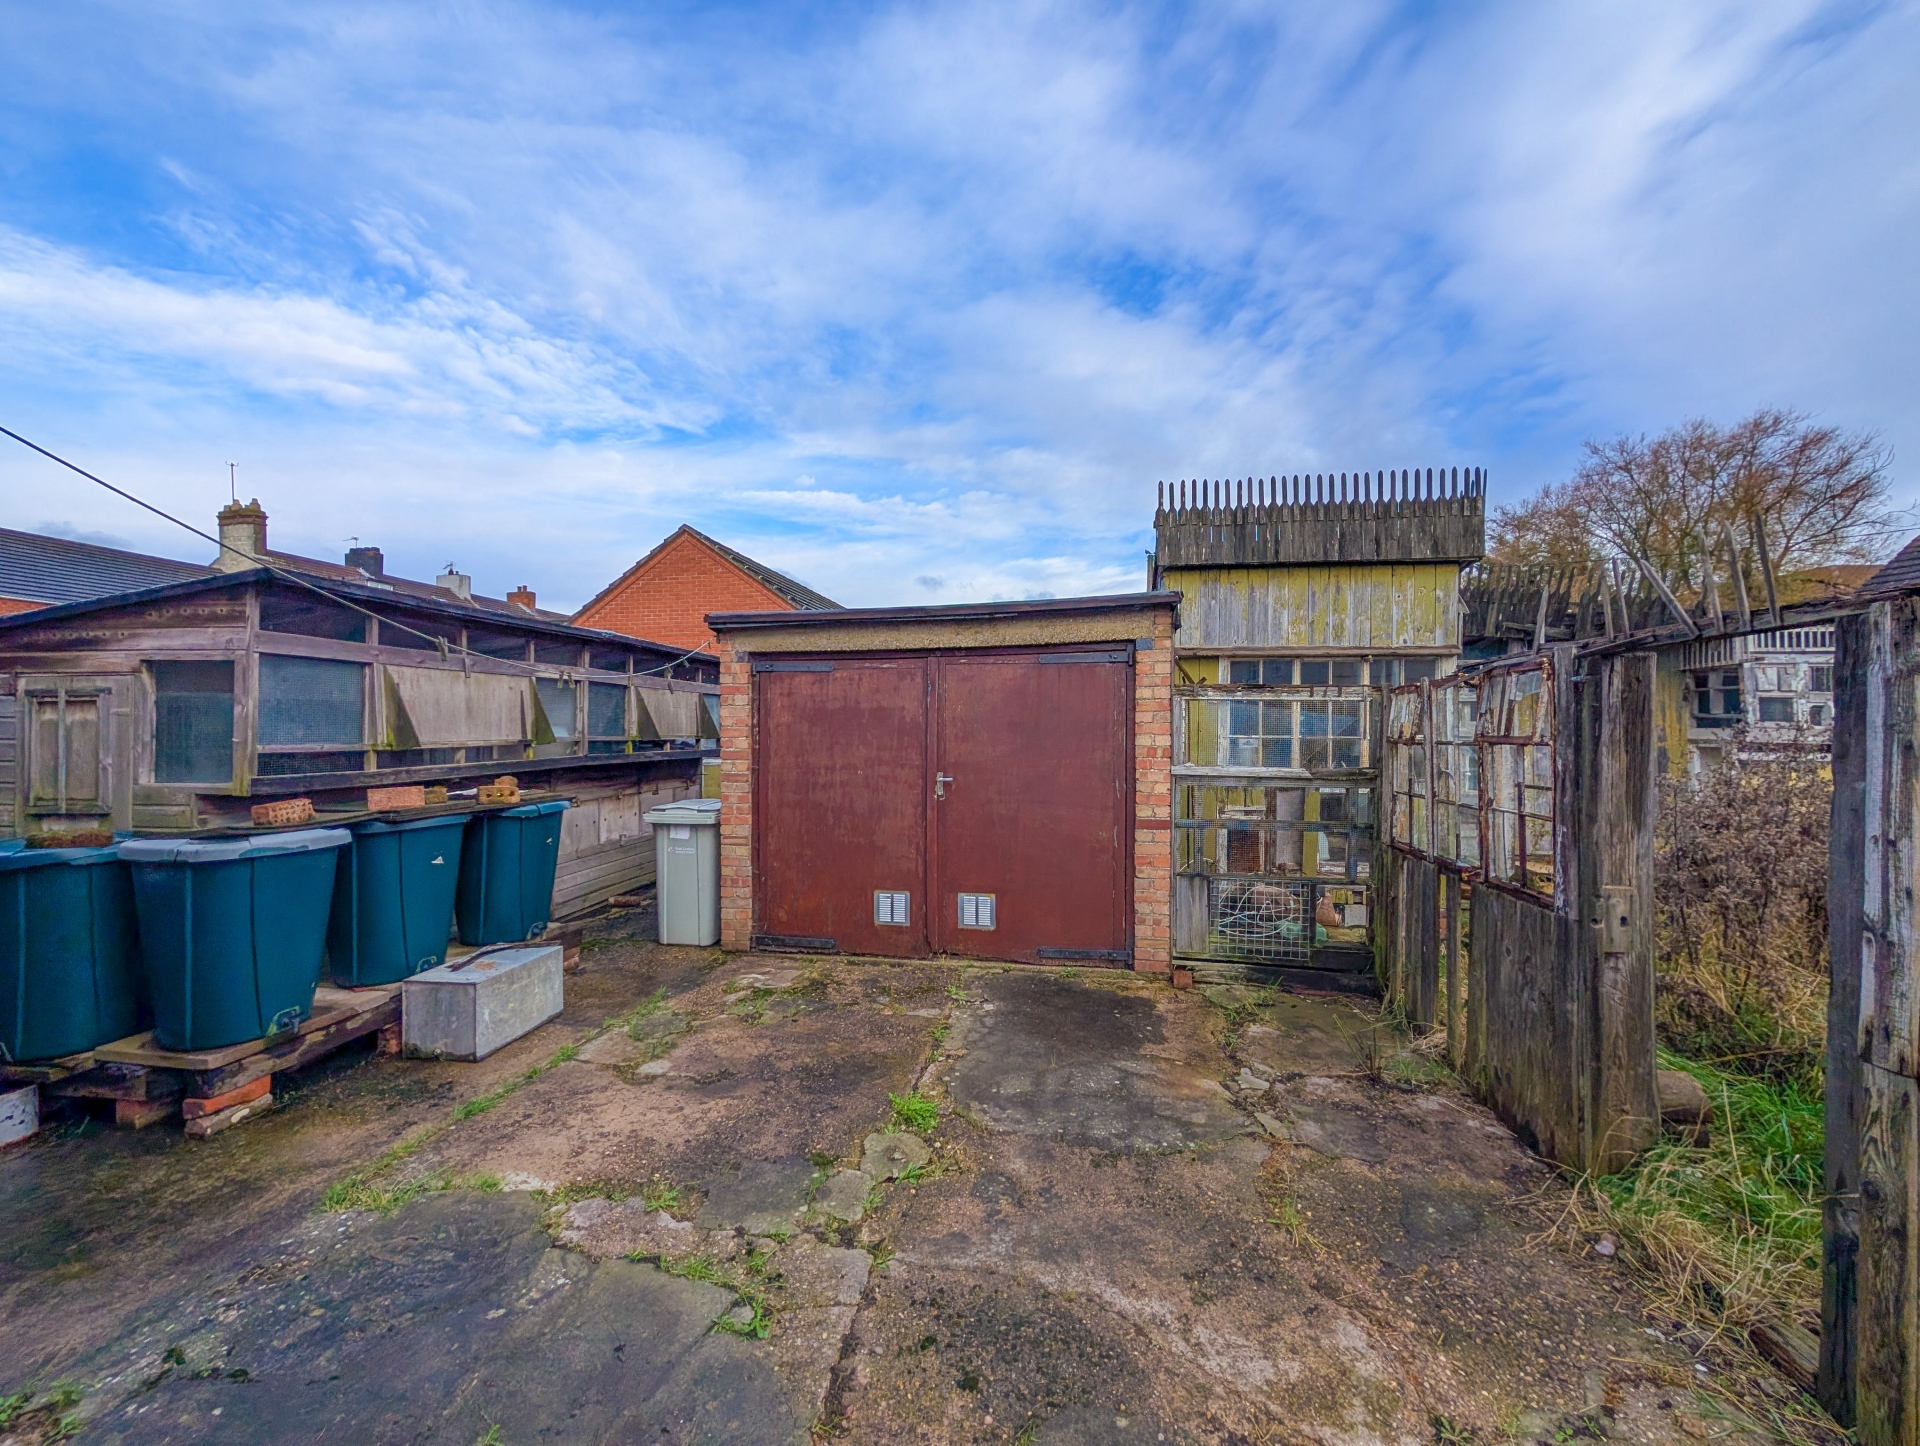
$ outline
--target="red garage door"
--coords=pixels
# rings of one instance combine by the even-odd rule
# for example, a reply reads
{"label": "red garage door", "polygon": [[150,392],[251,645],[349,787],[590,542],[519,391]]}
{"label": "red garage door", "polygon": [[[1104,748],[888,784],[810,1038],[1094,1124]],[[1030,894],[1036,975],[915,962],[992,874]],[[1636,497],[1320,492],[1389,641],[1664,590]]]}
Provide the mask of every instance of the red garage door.
{"label": "red garage door", "polygon": [[940,952],[995,959],[1125,965],[1131,954],[1131,655],[1125,648],[795,661],[756,659],[755,801],[756,941],[764,945],[902,956]]}

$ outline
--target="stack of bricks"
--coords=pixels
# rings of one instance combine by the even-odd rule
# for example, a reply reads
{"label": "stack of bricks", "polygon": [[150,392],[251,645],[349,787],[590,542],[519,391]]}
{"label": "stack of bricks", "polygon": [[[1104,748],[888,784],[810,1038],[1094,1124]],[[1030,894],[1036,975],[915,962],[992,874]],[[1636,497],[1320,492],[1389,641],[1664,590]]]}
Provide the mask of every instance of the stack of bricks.
{"label": "stack of bricks", "polygon": [[1133,966],[1137,971],[1166,974],[1171,968],[1171,886],[1173,867],[1172,801],[1172,613],[1166,609],[1155,610],[1153,647],[1136,653],[1134,672],[1134,933]]}
{"label": "stack of bricks", "polygon": [[752,678],[750,658],[737,657],[731,645],[722,641],[715,649],[720,660],[720,788],[721,792],[720,859],[721,948],[733,952],[750,948],[753,923],[751,751],[752,747]]}

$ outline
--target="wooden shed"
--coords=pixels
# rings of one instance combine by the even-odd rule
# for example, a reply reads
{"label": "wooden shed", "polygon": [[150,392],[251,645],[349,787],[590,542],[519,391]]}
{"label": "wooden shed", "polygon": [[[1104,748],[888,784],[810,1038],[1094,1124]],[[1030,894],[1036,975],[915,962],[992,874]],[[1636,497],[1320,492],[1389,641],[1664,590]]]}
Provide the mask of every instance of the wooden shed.
{"label": "wooden shed", "polygon": [[555,914],[571,913],[651,879],[654,865],[644,809],[697,790],[700,763],[717,745],[717,665],[711,657],[546,620],[524,610],[486,609],[400,592],[376,582],[309,581],[261,566],[0,618],[0,838],[81,828],[171,834],[249,824],[252,804],[288,795],[308,796],[322,813],[361,807],[369,787],[397,784],[471,785],[504,773],[573,798],[563,835]]}
{"label": "wooden shed", "polygon": [[1169,968],[1171,650],[1177,595],[1154,594],[941,607],[713,614],[722,685],[722,945],[904,957],[938,955],[1163,971]]}

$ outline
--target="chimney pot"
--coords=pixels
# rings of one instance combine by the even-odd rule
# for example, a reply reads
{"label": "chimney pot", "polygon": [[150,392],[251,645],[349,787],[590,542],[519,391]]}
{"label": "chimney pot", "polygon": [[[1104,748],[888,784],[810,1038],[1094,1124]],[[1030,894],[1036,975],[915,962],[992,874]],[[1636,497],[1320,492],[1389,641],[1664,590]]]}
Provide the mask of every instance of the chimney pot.
{"label": "chimney pot", "polygon": [[520,585],[508,593],[506,600],[510,603],[534,611],[536,604],[536,596],[533,590],[524,585]]}
{"label": "chimney pot", "polygon": [[384,562],[383,553],[380,548],[371,546],[355,546],[347,551],[344,560],[346,566],[359,569],[372,577],[378,578],[384,575]]}
{"label": "chimney pot", "polygon": [[221,509],[217,515],[218,533],[222,546],[212,565],[215,571],[226,572],[245,570],[264,564],[267,556],[266,532],[267,516],[256,497],[243,505],[236,501]]}

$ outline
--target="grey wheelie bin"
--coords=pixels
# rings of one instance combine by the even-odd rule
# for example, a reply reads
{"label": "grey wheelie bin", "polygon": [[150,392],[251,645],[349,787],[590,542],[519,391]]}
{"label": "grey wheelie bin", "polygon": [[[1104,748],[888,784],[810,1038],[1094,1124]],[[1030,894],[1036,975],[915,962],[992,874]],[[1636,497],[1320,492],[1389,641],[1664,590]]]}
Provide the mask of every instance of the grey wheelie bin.
{"label": "grey wheelie bin", "polygon": [[707,947],[718,942],[720,931],[718,835],[720,800],[687,799],[653,808],[644,816],[653,829],[656,853],[656,894],[659,942]]}

